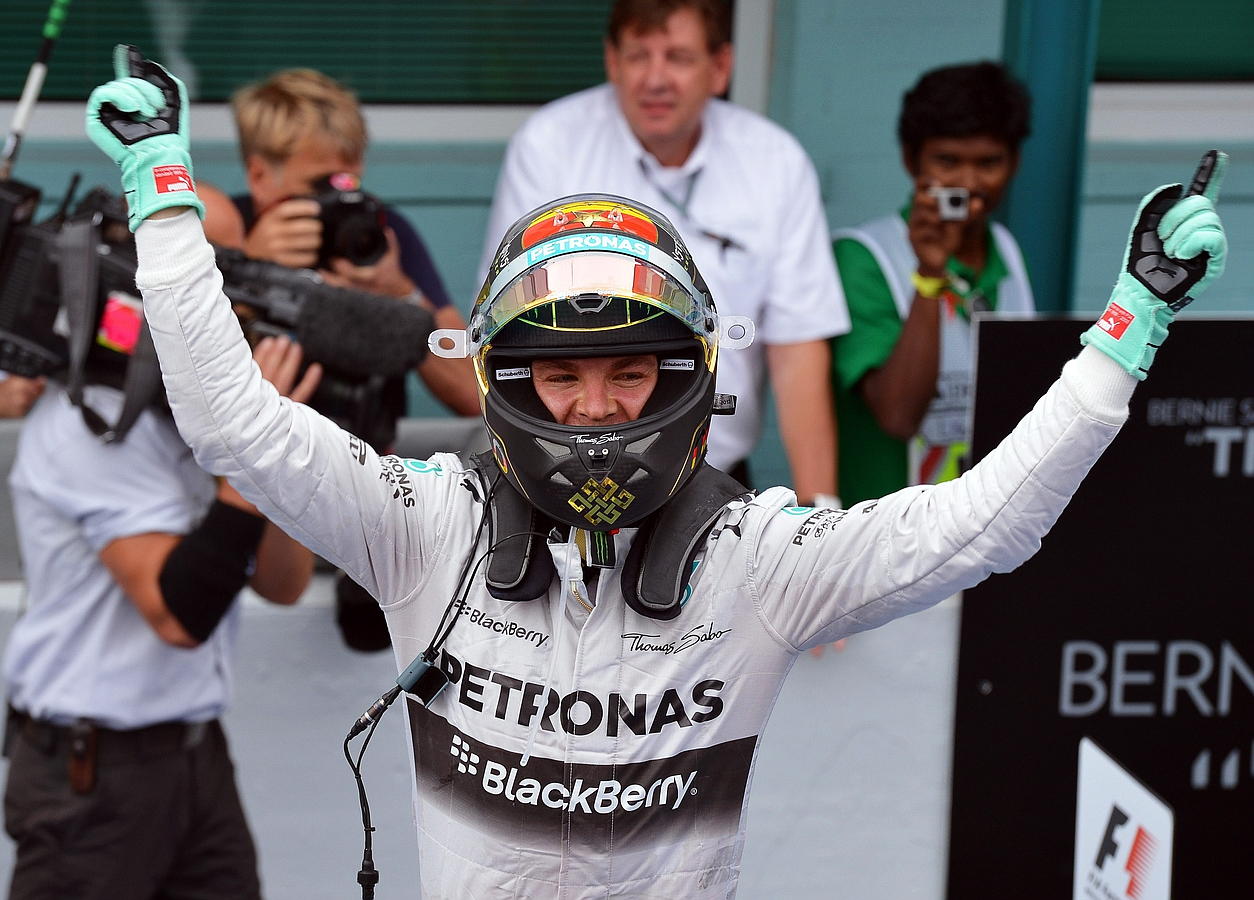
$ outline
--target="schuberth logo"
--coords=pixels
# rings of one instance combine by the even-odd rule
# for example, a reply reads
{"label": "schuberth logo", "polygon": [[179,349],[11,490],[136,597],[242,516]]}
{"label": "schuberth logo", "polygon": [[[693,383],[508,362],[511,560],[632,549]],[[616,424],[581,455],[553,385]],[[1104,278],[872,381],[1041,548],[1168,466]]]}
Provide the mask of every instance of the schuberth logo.
{"label": "schuberth logo", "polygon": [[[512,803],[593,815],[609,815],[620,811],[631,812],[652,807],[664,807],[677,811],[686,798],[696,792],[692,787],[698,771],[664,775],[647,784],[625,783],[615,779],[605,779],[595,782],[577,778],[568,786],[560,781],[542,782],[532,777],[521,777],[519,769],[487,758],[482,767],[481,789],[487,794],[501,796]],[[467,739],[454,732],[450,753],[458,759],[457,773],[476,776],[480,759]]]}

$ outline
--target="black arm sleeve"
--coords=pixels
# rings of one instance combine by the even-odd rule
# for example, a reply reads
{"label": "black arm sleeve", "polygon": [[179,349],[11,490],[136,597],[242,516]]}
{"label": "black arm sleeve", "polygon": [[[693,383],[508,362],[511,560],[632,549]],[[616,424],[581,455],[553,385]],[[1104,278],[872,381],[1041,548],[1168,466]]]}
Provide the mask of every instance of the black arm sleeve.
{"label": "black arm sleeve", "polygon": [[215,499],[203,521],[179,542],[168,556],[157,581],[166,607],[192,637],[201,643],[208,639],[250,577],[256,552],[266,525],[263,518]]}

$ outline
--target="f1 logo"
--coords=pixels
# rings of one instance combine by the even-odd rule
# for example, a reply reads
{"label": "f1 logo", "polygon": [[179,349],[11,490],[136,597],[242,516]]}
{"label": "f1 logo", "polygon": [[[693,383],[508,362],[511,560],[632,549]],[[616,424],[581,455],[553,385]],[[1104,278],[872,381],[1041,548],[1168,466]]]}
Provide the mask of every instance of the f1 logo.
{"label": "f1 logo", "polygon": [[1096,868],[1101,869],[1106,861],[1114,857],[1120,845],[1114,839],[1115,831],[1128,822],[1129,818],[1127,814],[1116,805],[1112,805],[1111,811],[1102,841],[1099,846],[1097,856],[1094,863]]}
{"label": "f1 logo", "polygon": [[[1150,879],[1150,872],[1156,851],[1156,841],[1144,827],[1138,827],[1124,868],[1129,877],[1126,894],[1132,900],[1139,900],[1145,885]],[[1103,869],[1106,862],[1114,858],[1119,850],[1119,842],[1115,840],[1115,832],[1129,822],[1129,816],[1116,805],[1112,805],[1111,811],[1102,840],[1099,845],[1094,865],[1099,871]]]}

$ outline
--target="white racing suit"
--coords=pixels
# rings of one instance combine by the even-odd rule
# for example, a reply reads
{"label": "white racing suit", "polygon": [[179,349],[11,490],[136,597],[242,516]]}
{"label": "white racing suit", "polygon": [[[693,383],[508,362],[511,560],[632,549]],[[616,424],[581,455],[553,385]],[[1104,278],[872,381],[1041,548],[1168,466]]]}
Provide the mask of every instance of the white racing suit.
{"label": "white racing suit", "polygon": [[[616,570],[601,573],[591,613],[572,597],[587,594],[579,566],[568,566],[572,544],[552,548],[559,575],[544,598],[523,602],[495,601],[484,588],[482,567],[440,659],[452,682],[427,709],[408,698],[423,895],[430,898],[729,898],[736,891],[756,745],[785,677],[800,651],[914,612],[1027,560],[1126,416],[1134,380],[1098,351],[1086,348],[1005,442],[961,479],[938,486],[916,487],[843,511],[797,507],[792,492],[776,487],[725,508],[689,581],[691,596],[679,616],[667,622],[641,617],[624,604]],[[178,427],[204,469],[225,476],[272,520],[365,585],[385,609],[399,668],[425,649],[451,596],[483,515],[483,484],[451,454],[422,461],[385,457],[304,406],[281,399],[253,366],[194,213],[145,223],[138,231],[139,283]],[[614,537],[621,565],[634,532],[625,529]]]}

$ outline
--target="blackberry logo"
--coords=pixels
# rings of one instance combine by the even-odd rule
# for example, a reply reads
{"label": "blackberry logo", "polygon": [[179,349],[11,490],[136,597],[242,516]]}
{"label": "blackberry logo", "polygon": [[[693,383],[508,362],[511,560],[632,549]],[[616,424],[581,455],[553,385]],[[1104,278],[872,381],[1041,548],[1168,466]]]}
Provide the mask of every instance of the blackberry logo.
{"label": "blackberry logo", "polygon": [[513,804],[536,806],[594,815],[612,815],[620,812],[633,812],[654,807],[678,810],[686,798],[697,793],[693,785],[698,773],[695,769],[687,774],[675,773],[662,776],[648,783],[625,783],[615,779],[604,779],[598,782],[576,777],[568,784],[558,781],[543,783],[537,779],[523,776],[524,770],[489,760],[485,763],[481,787],[489,795],[502,796]]}
{"label": "blackberry logo", "polygon": [[452,738],[452,742],[449,754],[459,759],[457,769],[459,773],[474,775],[478,773],[478,765],[480,761],[480,757],[472,751],[470,743],[455,733]]}

